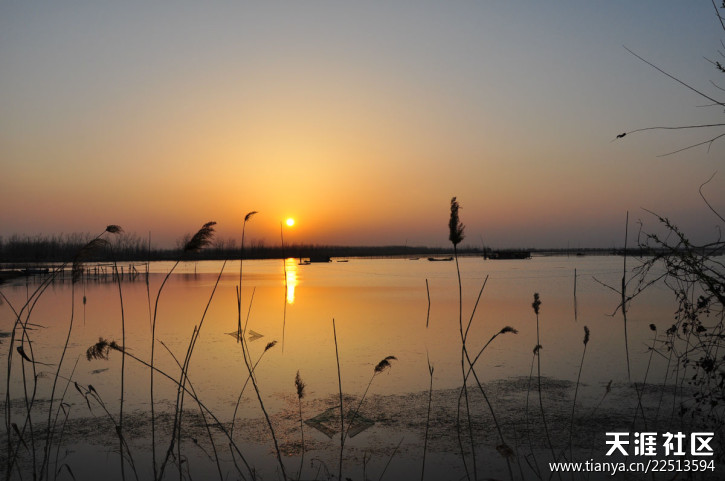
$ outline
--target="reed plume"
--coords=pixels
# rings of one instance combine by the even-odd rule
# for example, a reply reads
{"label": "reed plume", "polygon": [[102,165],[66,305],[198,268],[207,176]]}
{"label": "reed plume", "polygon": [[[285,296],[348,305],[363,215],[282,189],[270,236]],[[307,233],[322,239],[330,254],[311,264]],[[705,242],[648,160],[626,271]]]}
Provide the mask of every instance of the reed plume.
{"label": "reed plume", "polygon": [[391,366],[390,362],[389,361],[398,359],[394,356],[388,356],[382,360],[378,363],[374,369],[374,373],[377,374],[382,372],[386,369],[390,368]]}
{"label": "reed plume", "polygon": [[108,360],[110,351],[113,350],[121,352],[122,348],[114,341],[109,341],[100,337],[98,342],[88,348],[86,352],[86,358],[88,361],[95,360]]}
{"label": "reed plume", "polygon": [[452,197],[450,208],[449,231],[449,240],[453,243],[454,247],[464,239],[464,230],[465,226],[460,221],[458,212],[461,207],[457,201],[456,197]]}
{"label": "reed plume", "polygon": [[214,226],[217,222],[211,221],[203,225],[201,229],[186,243],[183,249],[184,252],[193,252],[198,251],[210,244],[214,234]]}
{"label": "reed plume", "polygon": [[296,374],[295,380],[295,384],[298,398],[300,401],[305,395],[304,388],[305,390],[306,385],[302,380],[300,376],[299,369]]}

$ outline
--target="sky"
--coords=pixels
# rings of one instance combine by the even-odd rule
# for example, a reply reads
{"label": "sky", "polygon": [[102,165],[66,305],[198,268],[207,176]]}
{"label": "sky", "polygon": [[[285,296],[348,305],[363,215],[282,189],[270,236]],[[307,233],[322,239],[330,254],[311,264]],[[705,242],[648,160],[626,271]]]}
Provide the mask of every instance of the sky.
{"label": "sky", "polygon": [[625,47],[715,99],[724,99],[725,78],[708,60],[722,60],[724,33],[710,0],[517,2],[471,1],[117,2],[0,2],[0,236],[97,232],[114,223],[164,248],[213,219],[220,237],[240,239],[244,214],[258,210],[246,228],[246,240],[279,243],[281,220],[295,217],[295,227],[284,227],[285,243],[447,246],[450,197],[457,196],[467,237],[463,243],[496,247],[609,247],[622,244],[627,211],[633,228],[640,219],[645,229],[656,230],[657,221],[650,211],[671,219],[695,240],[714,240],[719,220],[706,206],[697,189],[719,170],[703,191],[712,206],[725,213],[725,140],[672,155],[662,155],[714,137],[723,129],[643,131],[613,142],[618,133],[646,127],[722,123],[723,110],[630,54]]}

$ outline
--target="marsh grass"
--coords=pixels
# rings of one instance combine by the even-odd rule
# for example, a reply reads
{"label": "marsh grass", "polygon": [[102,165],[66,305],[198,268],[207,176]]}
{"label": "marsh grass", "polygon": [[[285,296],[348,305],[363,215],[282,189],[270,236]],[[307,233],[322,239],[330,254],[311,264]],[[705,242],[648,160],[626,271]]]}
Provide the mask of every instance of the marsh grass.
{"label": "marsh grass", "polygon": [[[180,480],[192,478],[190,449],[203,453],[205,462],[212,463],[220,480],[229,478],[222,465],[223,450],[228,447],[238,478],[251,480],[264,478],[243,451],[234,430],[237,410],[250,381],[253,386],[273,448],[278,478],[289,479],[286,469],[293,455],[278,442],[277,435],[286,430],[282,415],[267,410],[257,369],[266,352],[276,347],[271,341],[253,361],[247,342],[247,331],[255,290],[251,296],[245,321],[242,325],[242,273],[244,241],[237,292],[237,335],[246,372],[231,421],[225,422],[207,407],[191,380],[190,370],[205,319],[226,264],[222,266],[199,321],[191,333],[184,356],[177,357],[167,345],[155,338],[155,325],[161,318],[159,306],[164,287],[181,259],[177,261],[167,273],[157,291],[151,318],[151,358],[143,359],[126,346],[123,293],[119,285],[122,327],[120,342],[101,338],[86,350],[88,362],[104,362],[112,356],[121,356],[121,398],[106,402],[92,385],[79,383],[75,378],[75,365],[67,377],[61,371],[76,313],[71,309],[68,335],[54,374],[50,400],[43,404],[37,394],[39,366],[52,363],[33,348],[31,314],[36,303],[58,274],[55,270],[32,293],[29,289],[25,304],[17,311],[0,292],[0,297],[15,314],[9,349],[5,418],[7,442],[6,478],[49,479],[64,476],[74,477],[74,465],[64,460],[60,452],[71,426],[71,403],[66,402],[67,392],[75,389],[91,413],[98,412],[103,423],[117,439],[121,470],[131,469],[128,475],[142,480],[137,449],[131,442],[135,431],[127,431],[123,381],[126,358],[150,371],[151,461],[154,480],[167,479],[177,474]],[[488,277],[483,281],[469,318],[464,320],[461,274],[456,247],[463,239],[463,226],[458,215],[456,198],[451,199],[450,239],[456,251],[456,271],[458,286],[458,324],[461,343],[461,389],[434,392],[434,367],[427,355],[429,388],[414,399],[415,408],[427,403],[425,422],[403,421],[382,414],[374,420],[384,429],[405,429],[422,434],[421,480],[425,479],[428,453],[437,446],[440,427],[430,421],[441,412],[441,402],[434,399],[445,396],[452,445],[456,436],[465,475],[470,479],[491,478],[489,462],[479,463],[490,451],[504,459],[510,479],[516,479],[510,464],[517,461],[521,479],[550,477],[538,460],[548,448],[554,461],[562,457],[554,452],[554,439],[572,459],[583,444],[575,435],[576,427],[590,421],[604,427],[612,419],[600,414],[611,389],[611,381],[598,404],[586,416],[576,415],[586,409],[578,399],[589,336],[586,328],[576,384],[559,384],[544,377],[541,369],[542,331],[539,321],[540,297],[535,293],[533,306],[536,316],[537,338],[527,385],[525,377],[516,381],[519,405],[501,396],[501,386],[482,382],[478,374],[489,346],[500,336],[518,333],[508,325],[493,333],[482,346],[471,347],[475,339],[469,335]],[[363,407],[377,414],[384,397],[368,394],[376,377],[390,368],[395,356],[387,356],[375,365],[359,399],[343,395],[339,344],[334,318],[333,333],[337,370],[340,430],[337,480],[342,480],[352,469],[354,443],[345,444]],[[719,346],[695,328],[681,333],[681,345],[671,332],[669,344],[654,334],[644,378],[637,392],[635,420],[654,399],[650,393],[659,393],[656,418],[665,396],[673,392],[673,417],[676,396],[685,392],[686,377],[704,368],[677,364],[673,382],[666,375],[661,387],[648,384],[651,363],[659,347],[670,347],[669,358],[677,357],[679,346],[701,340],[715,353]],[[154,375],[172,383],[176,395],[171,409],[163,414],[166,431],[157,430],[154,389]],[[306,385],[298,373],[295,379],[296,407],[302,450],[295,480],[303,477],[306,452],[303,406]],[[557,407],[545,413],[542,393],[558,390],[569,394],[574,390],[570,410]],[[10,374],[23,377],[22,417],[10,413]],[[211,243],[214,223],[207,223],[186,243],[185,256]],[[537,367],[536,378],[543,433],[529,420],[529,395],[533,382],[535,360]],[[405,449],[402,440],[376,453],[383,464],[379,479],[383,479],[396,456]],[[335,479],[324,460],[312,453],[309,473],[315,479]],[[176,363],[176,370],[161,371],[157,366],[153,348],[158,341]],[[371,452],[367,450],[362,453],[363,477],[367,478]],[[47,406],[45,426],[37,421],[41,406]],[[529,455],[523,454],[519,439],[528,439]],[[428,306],[426,328],[430,320],[430,290],[426,279]],[[343,401],[357,407],[344,412]],[[96,241],[93,248],[108,248],[105,243]],[[190,428],[191,420],[198,421],[198,431]],[[71,288],[72,302],[77,294],[74,282]],[[166,457],[157,460],[157,446]],[[30,460],[21,468],[18,457]],[[489,413],[474,409],[485,404]],[[194,403],[197,412],[193,415],[188,403]],[[253,212],[245,216],[243,231]],[[530,470],[525,472],[522,460],[528,462]],[[549,432],[549,420],[554,420],[553,431]],[[209,442],[199,438],[202,429]],[[159,437],[168,437],[168,444],[163,444]],[[525,392],[525,409],[520,410]],[[506,438],[515,440],[510,446]]]}

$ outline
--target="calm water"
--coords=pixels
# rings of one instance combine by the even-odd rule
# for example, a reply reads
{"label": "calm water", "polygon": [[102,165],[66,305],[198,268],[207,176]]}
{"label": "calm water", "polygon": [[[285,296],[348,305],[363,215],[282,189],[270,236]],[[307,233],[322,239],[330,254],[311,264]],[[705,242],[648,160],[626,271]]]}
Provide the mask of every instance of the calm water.
{"label": "calm water", "polygon": [[[301,414],[307,420],[339,404],[334,319],[338,344],[342,389],[352,408],[370,383],[376,364],[388,355],[396,356],[390,368],[372,379],[361,413],[374,424],[346,442],[345,473],[377,479],[393,453],[387,476],[394,479],[404,474],[419,477],[429,382],[428,361],[433,367],[433,425],[451,430],[451,407],[445,397],[455,398],[462,383],[456,263],[401,259],[351,259],[347,262],[301,265],[289,258],[283,267],[282,261],[245,261],[241,293],[242,311],[252,361],[261,359],[255,372],[264,406],[270,413],[290,477],[296,476],[301,451],[298,402],[293,381],[298,370],[307,387]],[[496,261],[461,258],[464,324],[468,322],[483,282],[487,281],[471,324],[467,344],[472,356],[505,325],[519,330],[494,339],[476,364],[478,379],[491,390],[495,408],[503,412],[522,410],[537,340],[536,317],[531,306],[534,292],[540,293],[541,370],[549,385],[553,413],[572,410],[556,404],[571,397],[581,361],[585,325],[591,329],[578,400],[595,407],[610,380],[615,386],[628,384],[622,316],[613,314],[619,302],[618,295],[595,280],[617,287],[623,274],[621,257],[591,257],[538,257],[528,260]],[[86,361],[85,350],[100,337],[122,343],[122,318],[125,322],[127,352],[147,362],[150,357],[151,325],[157,292],[172,263],[151,263],[148,287],[144,276],[118,283],[90,278],[73,286],[69,281],[53,283],[32,307],[29,334],[39,382],[32,411],[36,423],[45,423],[49,395],[71,320],[73,325],[55,396],[57,404],[70,378],[84,388],[91,384],[110,412],[106,416],[95,400],[87,403],[71,383],[63,397],[70,415],[57,466],[69,465],[77,479],[94,477],[102,468],[119,475],[118,445],[110,418],[119,418],[121,354],[113,351],[109,360]],[[195,326],[201,329],[190,363],[189,379],[200,399],[228,429],[248,373],[236,337],[238,318],[236,292],[239,281],[239,263],[203,262],[179,264],[158,298],[155,365],[176,379]],[[645,377],[653,335],[648,325],[653,322],[662,331],[671,325],[677,304],[664,286],[655,286],[632,302],[629,313],[629,349],[633,381]],[[149,369],[127,356],[123,390],[126,434],[141,479],[151,476],[149,420]],[[235,439],[267,480],[281,477],[257,396],[249,384],[237,411]],[[332,437],[306,424],[304,479],[327,479],[326,468],[336,475],[340,436]],[[195,402],[185,399],[191,423],[184,436],[191,473],[219,476],[211,457],[212,448]],[[465,475],[450,434],[432,433],[426,477],[456,479]],[[0,289],[10,302],[0,305],[0,332],[9,333],[15,319],[11,306],[19,309],[38,284],[22,279]],[[9,385],[13,422],[21,423],[27,413],[19,356],[15,353]],[[157,374],[154,399],[167,427],[176,399],[175,385]],[[223,455],[222,467],[233,480],[237,477],[227,444],[215,430]],[[662,380],[666,360],[656,356],[648,375]],[[157,459],[164,455],[170,439],[169,429],[161,429]],[[480,457],[494,456],[495,438],[489,442],[483,434]],[[32,368],[25,362],[26,388],[32,393]],[[494,475],[508,475],[500,461],[489,468]],[[23,451],[22,468],[32,472],[32,459]],[[0,355],[7,360],[9,339],[1,339]],[[493,433],[490,420],[481,417],[482,430]],[[3,368],[2,393],[5,399],[7,370]],[[170,477],[178,477],[177,467],[169,468]],[[264,353],[265,346],[274,340],[277,344]],[[483,416],[484,402],[475,400]],[[87,463],[90,453],[100,462]]]}

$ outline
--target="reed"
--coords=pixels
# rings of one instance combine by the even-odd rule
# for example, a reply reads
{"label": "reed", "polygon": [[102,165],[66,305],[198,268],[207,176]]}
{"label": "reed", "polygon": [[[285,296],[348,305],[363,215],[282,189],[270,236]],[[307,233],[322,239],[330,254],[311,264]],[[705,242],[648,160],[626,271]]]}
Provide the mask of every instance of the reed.
{"label": "reed", "polygon": [[[464,333],[462,310],[462,285],[457,246],[464,238],[464,231],[465,227],[460,220],[459,215],[460,206],[456,197],[452,197],[450,203],[450,215],[448,224],[449,230],[449,239],[453,246],[458,284],[459,329],[461,342],[461,372],[463,379],[463,383],[462,388],[465,405],[472,462],[473,466],[474,479],[477,479],[477,474],[474,437],[472,430],[472,422],[467,385],[465,381],[465,363],[467,355],[466,346],[466,337]],[[467,478],[470,480],[470,475],[466,461],[465,453],[461,445],[461,454]],[[457,424],[459,439],[459,444],[461,444],[460,435],[460,424],[459,417],[457,417]]]}
{"label": "reed", "polygon": [[343,399],[341,380],[341,374],[339,356],[339,350],[336,332],[335,320],[334,317],[332,321],[333,327],[333,336],[335,347],[338,380],[340,411],[340,451],[338,469],[338,480],[342,480],[344,444],[345,438],[344,422]]}
{"label": "reed", "polygon": [[430,383],[429,385],[427,409],[423,451],[422,460],[421,477],[421,481],[423,481],[425,476],[425,468],[427,449],[428,441],[428,437],[430,422],[430,417],[432,401],[433,383],[433,377],[434,367],[431,365],[430,360],[427,355],[427,360]]}
{"label": "reed", "polygon": [[376,376],[391,367],[390,361],[398,359],[394,356],[387,356],[376,365],[373,370],[373,373],[361,397],[357,407],[352,413],[351,419],[348,420],[348,426],[343,439],[347,437],[352,426],[355,420],[358,415],[371,385]]}
{"label": "reed", "polygon": [[431,304],[430,297],[430,293],[428,279],[426,278],[426,284],[427,302],[428,300],[427,306],[426,327],[427,329],[429,325],[430,313]]}
{"label": "reed", "polygon": [[654,356],[657,339],[657,329],[655,324],[650,324],[649,327],[653,334],[652,344],[649,348],[649,355],[647,365],[641,387],[637,388],[636,383],[635,386],[637,393],[637,404],[632,422],[632,426],[634,429],[636,422],[638,413],[641,412],[646,427],[646,419],[642,403],[642,399],[646,386],[653,355]]}
{"label": "reed", "polygon": [[[177,379],[133,354],[126,351],[126,355],[131,359],[152,370],[182,390],[195,401],[214,422],[216,426],[228,440],[230,448],[243,460],[248,469],[251,478],[255,479],[254,471],[248,463],[245,457],[225,426],[217,416],[201,400],[196,393],[190,380],[189,379],[183,384]],[[98,342],[90,347],[87,351],[87,356],[91,353],[89,360],[100,359],[107,360],[111,352],[120,352],[121,348],[115,341],[109,341],[100,337]],[[75,382],[76,389],[87,399],[90,392],[96,392],[89,384],[89,390],[84,390]],[[99,396],[98,401],[102,403]],[[108,415],[112,418],[109,411]],[[177,360],[177,365],[182,366],[180,365]]]}
{"label": "reed", "polygon": [[155,355],[156,333],[156,328],[160,298],[162,292],[170,277],[177,267],[188,253],[197,251],[209,244],[213,235],[215,222],[206,222],[189,241],[185,244],[181,254],[167,273],[164,278],[157,291],[155,299],[151,329],[150,374],[150,399],[152,462],[152,467],[154,475],[154,479],[157,479],[158,467],[157,469],[156,438],[155,397],[154,391],[155,387],[154,376]]}
{"label": "reed", "polygon": [[[99,392],[91,385],[83,385],[74,380],[75,367],[68,378],[63,376],[61,366],[67,364],[66,353],[77,313],[72,306],[63,353],[57,365],[53,367],[55,374],[49,405],[47,416],[47,425],[38,422],[38,411],[45,408],[38,408],[45,405],[35,399],[40,366],[47,360],[42,358],[43,352],[35,352],[30,321],[34,305],[50,284],[44,284],[33,293],[29,293],[26,303],[16,312],[13,307],[15,318],[15,326],[12,334],[14,342],[11,346],[9,357],[20,362],[23,379],[28,378],[23,386],[25,401],[24,419],[11,418],[10,410],[6,407],[6,422],[8,437],[8,464],[5,469],[8,480],[15,471],[24,479],[31,478],[30,474],[22,473],[16,461],[20,455],[26,461],[25,452],[31,457],[30,464],[34,478],[45,479],[62,475],[73,477],[72,467],[58,458],[66,425],[71,409],[69,404],[64,401],[66,397],[65,393],[72,383],[90,408],[103,410],[103,423],[111,422],[118,436],[119,442],[118,446],[121,462],[121,469],[133,469],[133,476],[139,477],[133,456],[125,435],[128,428],[124,426],[124,422],[128,423],[128,415],[124,406],[124,394],[125,358],[132,362],[138,362],[149,368],[151,375],[151,385],[152,433],[154,433],[153,410],[154,398],[153,391],[154,375],[171,380],[176,390],[176,403],[174,407],[173,433],[160,470],[156,467],[155,445],[153,451],[154,479],[160,479],[171,474],[165,471],[169,464],[177,464],[180,479],[189,477],[192,473],[189,469],[188,456],[182,449],[182,426],[188,440],[188,415],[184,411],[184,406],[193,400],[197,405],[213,451],[213,455],[204,450],[209,459],[216,462],[216,468],[221,480],[229,475],[222,472],[217,443],[212,435],[212,430],[216,425],[226,438],[236,468],[241,479],[256,479],[259,475],[248,462],[234,441],[234,421],[236,417],[236,408],[230,424],[221,422],[202,402],[189,376],[192,359],[211,303],[224,270],[223,265],[199,323],[192,331],[184,359],[177,359],[163,342],[157,341],[168,350],[178,367],[179,372],[163,373],[155,366],[154,352],[156,319],[159,314],[159,299],[169,277],[181,260],[181,258],[167,274],[156,294],[155,306],[151,320],[152,340],[151,360],[142,360],[133,354],[126,344],[124,308],[124,297],[120,286],[121,278],[118,267],[113,268],[116,275],[115,279],[118,283],[122,325],[121,337],[117,342],[101,339],[87,350],[86,355],[89,360],[106,360],[112,352],[121,355],[121,370],[120,374],[121,386],[120,406],[105,404]],[[495,339],[502,335],[517,332],[513,327],[507,326],[494,333],[482,347],[476,351],[471,348],[474,338],[469,336],[473,320],[483,293],[488,277],[484,280],[470,316],[464,325],[462,306],[462,282],[456,245],[463,240],[463,227],[458,216],[459,207],[454,197],[451,203],[451,220],[448,227],[455,226],[450,235],[456,257],[456,269],[458,284],[458,298],[459,329],[461,340],[462,387],[459,393],[459,414],[461,403],[465,402],[465,414],[468,419],[467,432],[470,445],[470,456],[461,441],[461,453],[467,477],[477,479],[479,474],[486,476],[484,463],[477,464],[476,448],[480,449],[483,442],[473,428],[473,403],[469,404],[468,389],[475,385],[468,386],[471,376],[475,380],[475,384],[481,392],[490,411],[500,441],[496,448],[509,464],[510,475],[513,480],[509,459],[516,455],[505,441],[504,434],[511,436],[499,424],[491,402],[477,373],[477,367],[480,374],[480,364],[484,354]],[[237,404],[237,408],[248,383],[252,383],[274,443],[274,447],[280,468],[279,477],[288,479],[281,453],[270,414],[266,410],[261,393],[257,367],[265,353],[274,347],[275,343],[269,343],[253,363],[245,337],[247,324],[242,325],[241,298],[242,266],[244,250],[240,264],[240,283],[236,290],[238,311],[237,329],[238,339],[241,344],[244,360],[248,373],[247,381],[242,387]],[[345,416],[341,381],[340,350],[336,333],[336,324],[333,318],[333,331],[337,369],[340,404],[340,445],[339,466],[337,476],[340,480],[344,479],[343,463],[350,463],[350,458],[344,458],[346,442],[352,426],[360,412],[376,376],[389,369],[395,356],[388,356],[375,365],[371,376],[357,404],[357,408],[351,411]],[[548,443],[548,447],[554,456],[554,445],[548,429],[547,418],[543,403],[542,371],[540,354],[542,347],[542,335],[546,333],[542,328],[539,317],[541,302],[540,296],[536,292],[532,306],[536,314],[537,342],[534,351],[529,380],[532,385],[534,360],[537,360],[537,373],[539,404],[543,425]],[[582,402],[578,400],[578,393],[582,378],[584,362],[590,333],[588,327],[584,326],[585,337],[571,410],[568,445],[569,456],[573,458],[573,431],[578,417],[576,413],[582,411]],[[302,478],[306,451],[302,401],[305,396],[305,385],[298,370],[295,379],[299,417],[302,452],[299,466],[295,474],[290,474],[298,480]],[[425,479],[426,465],[430,435],[434,368],[427,356],[429,379],[425,433],[423,439],[423,454],[421,470],[421,480]],[[191,238],[186,246],[191,251],[202,248],[210,242],[213,232],[213,223],[206,223],[202,229],[202,233]],[[656,346],[657,336],[655,332],[643,384],[647,383],[652,359]],[[402,438],[397,446],[389,452],[390,456],[380,476],[382,478],[403,442]],[[81,278],[77,277],[71,287],[71,305],[75,306],[75,298],[79,293],[76,284]],[[699,333],[690,331],[684,343],[694,343]],[[427,328],[430,316],[430,291],[426,278],[426,288],[428,300],[428,311],[426,324]],[[642,393],[638,391],[638,412],[642,411]],[[528,422],[528,391],[527,393],[526,407],[527,433],[531,434]],[[718,345],[703,344],[703,349],[711,349],[716,352]],[[65,389],[57,400],[55,395],[60,389],[65,379]],[[253,290],[246,319],[249,320],[254,294]],[[686,373],[691,375],[692,367],[682,370],[682,383]],[[95,248],[106,248],[106,243],[95,241]],[[534,470],[536,477],[544,477],[538,467]],[[55,448],[55,461],[53,466],[51,448]],[[243,461],[246,468],[236,465],[239,458]],[[575,314],[576,318],[576,270],[575,272]],[[609,385],[599,404],[601,404],[609,391]],[[36,450],[41,454],[42,458],[34,459]],[[131,471],[127,473],[122,472],[121,476],[132,477]],[[362,460],[365,466],[368,460],[366,452]],[[152,434],[153,445],[159,440]],[[49,434],[46,438],[42,438],[46,428]],[[7,372],[11,372],[11,364],[9,359]],[[16,365],[11,374],[18,374]],[[519,463],[522,478],[526,477]],[[479,452],[478,461],[484,459]],[[625,296],[622,302],[632,299]],[[77,271],[82,272],[80,262]],[[459,439],[462,429],[458,429]],[[703,334],[703,343],[707,336]],[[6,400],[10,396],[6,391]],[[39,448],[45,442],[45,448]],[[0,298],[5,299],[0,291]],[[182,417],[187,423],[183,425]],[[519,446],[517,441],[514,446]]]}
{"label": "reed", "polygon": [[[237,297],[238,311],[238,329],[237,336],[239,340],[242,337],[243,333],[241,322],[241,297],[242,275],[245,251],[245,235],[246,225],[249,220],[258,212],[256,211],[249,211],[245,216],[243,221],[243,225],[241,241],[240,256],[239,286],[239,292]],[[251,302],[250,304],[250,310],[251,308]]]}
{"label": "reed", "polygon": [[[56,424],[53,420],[55,394],[60,373],[67,351],[73,327],[75,315],[75,284],[80,278],[78,273],[82,271],[82,263],[91,253],[108,245],[108,241],[102,238],[106,233],[115,234],[122,232],[121,227],[114,225],[109,225],[101,233],[81,247],[74,257],[72,266],[71,309],[69,325],[65,341],[53,380],[47,416],[46,435],[40,469],[36,471],[35,437],[32,419],[32,411],[37,391],[38,374],[36,370],[36,364],[45,364],[35,361],[31,340],[28,333],[28,327],[30,316],[35,304],[59,274],[63,273],[68,262],[55,269],[44,279],[19,311],[15,310],[11,303],[2,295],[0,299],[5,299],[15,314],[15,323],[12,330],[11,341],[8,356],[8,375],[6,387],[6,426],[8,430],[8,461],[6,473],[9,477],[18,452],[17,447],[13,453],[10,439],[11,413],[9,408],[10,396],[10,382],[12,370],[12,355],[16,329],[20,328],[22,332],[20,341],[21,345],[15,349],[21,357],[27,415],[18,439],[24,442],[22,433],[27,429],[31,432],[30,441],[32,446],[33,466],[34,476],[49,477],[50,459]],[[33,371],[33,388],[32,395],[28,396],[25,370],[24,366],[25,362],[30,363]],[[55,419],[57,420],[63,401],[61,397]],[[21,316],[23,312],[27,312],[24,323]],[[26,353],[24,347],[27,343],[30,354]]]}
{"label": "reed", "polygon": [[627,255],[628,233],[628,220],[629,216],[627,211],[626,215],[624,247],[623,254],[623,272],[621,280],[621,288],[620,292],[621,296],[621,307],[624,329],[624,334],[625,350],[627,367],[628,381],[631,382],[631,371],[628,344],[627,321],[627,301],[628,301],[626,293],[627,282],[626,278],[627,276]]}
{"label": "reed", "polygon": [[304,461],[305,448],[304,433],[304,426],[302,414],[302,400],[305,395],[305,388],[306,386],[302,379],[298,370],[295,377],[295,382],[296,392],[298,400],[299,412],[300,429],[301,443],[301,455],[300,464],[297,475],[297,479],[300,480]]}
{"label": "reed", "polygon": [[[287,477],[279,446],[272,423],[261,396],[260,390],[257,383],[255,375],[251,366],[245,356],[245,362],[255,392],[261,409],[263,413],[273,441],[276,455],[283,479],[286,481]],[[276,340],[267,344],[265,348],[265,352],[276,345]]]}
{"label": "reed", "polygon": [[267,344],[264,350],[259,356],[256,361],[252,366],[251,372],[247,376],[246,380],[243,384],[236,402],[234,411],[232,417],[232,422],[230,430],[232,434],[234,433],[235,423],[237,412],[245,391],[248,384],[255,372],[258,365],[261,361],[266,352],[276,345],[276,341]]}
{"label": "reed", "polygon": [[577,398],[586,351],[588,343],[590,339],[590,331],[588,327],[584,325],[584,333],[583,344],[584,346],[581,359],[575,388],[573,404],[572,405],[571,420],[569,436],[569,449],[570,459],[573,459],[573,444],[572,444],[575,419],[575,411]]}
{"label": "reed", "polygon": [[539,317],[541,301],[538,293],[534,293],[534,302],[531,304],[536,316],[537,336],[537,344],[534,350],[537,362],[537,387],[540,409],[545,433],[552,455],[552,459],[556,459],[556,457],[550,435],[543,403],[543,398],[541,380],[541,353],[542,347],[540,337],[540,328]]}

